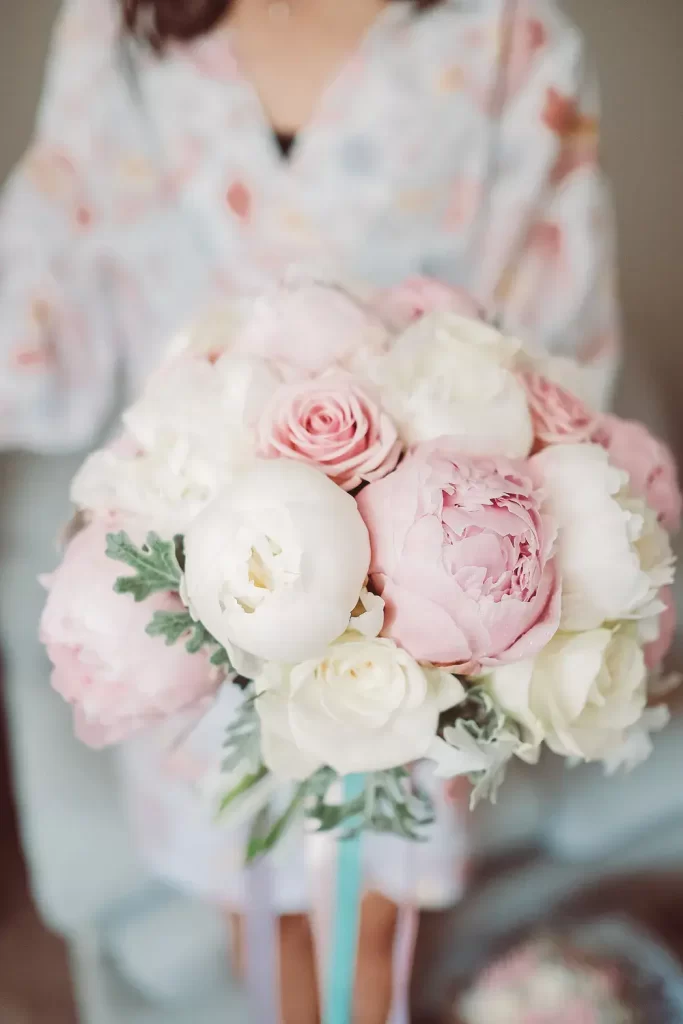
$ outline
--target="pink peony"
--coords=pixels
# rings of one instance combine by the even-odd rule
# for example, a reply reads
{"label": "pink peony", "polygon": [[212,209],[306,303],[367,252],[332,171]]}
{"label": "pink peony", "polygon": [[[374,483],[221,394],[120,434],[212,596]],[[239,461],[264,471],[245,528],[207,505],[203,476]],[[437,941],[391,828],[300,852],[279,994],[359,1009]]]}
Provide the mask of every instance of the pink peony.
{"label": "pink peony", "polygon": [[284,457],[303,461],[318,467],[338,485],[348,491],[356,489],[362,482],[380,479],[395,468],[401,451],[401,444],[394,424],[377,403],[346,373],[336,372],[314,380],[282,386],[275,394],[259,423],[259,453],[267,458]]}
{"label": "pink peony", "polygon": [[597,425],[597,416],[577,397],[540,373],[526,370],[519,375],[526,390],[535,438],[535,451],[549,445],[567,443],[580,443],[589,441]]}
{"label": "pink peony", "polygon": [[555,525],[541,508],[541,500],[524,463],[499,458],[462,456],[455,440],[447,437],[419,446],[393,474],[363,490],[357,501],[370,533],[373,554],[370,569],[371,586],[383,597],[386,607],[385,632],[416,659],[456,667],[464,673],[533,656],[547,643],[559,626],[560,592],[553,555]]}
{"label": "pink peony", "polygon": [[55,690],[73,706],[77,737],[96,748],[122,741],[141,728],[197,703],[214,692],[219,679],[203,653],[188,655],[182,642],[167,647],[162,639],[149,637],[145,630],[155,610],[182,610],[182,604],[174,594],[159,594],[137,604],[130,595],[117,595],[112,588],[116,578],[130,570],[105,556],[106,535],[121,526],[99,519],[94,520],[71,540],[60,565],[46,581],[49,593],[41,622],[41,637],[53,666],[51,681]]}
{"label": "pink peony", "polygon": [[630,479],[630,488],[633,494],[643,499],[657,514],[662,525],[672,533],[679,529],[683,501],[679,487],[675,460],[670,450],[663,442],[651,435],[645,426],[638,422],[625,420],[613,415],[605,415],[600,418],[591,440],[605,448],[613,465],[628,472]]}
{"label": "pink peony", "polygon": [[393,330],[403,330],[416,320],[429,313],[440,312],[452,312],[469,318],[484,319],[484,311],[480,304],[463,289],[453,287],[432,279],[417,276],[408,279],[400,285],[380,292],[375,301],[374,306],[377,312]]}
{"label": "pink peony", "polygon": [[651,641],[645,645],[644,650],[645,660],[647,668],[651,670],[657,669],[662,664],[672,645],[676,633],[677,619],[673,592],[670,586],[666,586],[661,589],[659,596],[665,607],[659,616],[657,625],[659,632],[657,639]]}
{"label": "pink peony", "polygon": [[333,367],[351,368],[365,357],[381,353],[388,345],[388,333],[380,318],[340,287],[312,282],[284,285],[273,293],[257,299],[235,339],[235,348],[241,354],[265,359],[279,367],[287,378],[316,375]]}

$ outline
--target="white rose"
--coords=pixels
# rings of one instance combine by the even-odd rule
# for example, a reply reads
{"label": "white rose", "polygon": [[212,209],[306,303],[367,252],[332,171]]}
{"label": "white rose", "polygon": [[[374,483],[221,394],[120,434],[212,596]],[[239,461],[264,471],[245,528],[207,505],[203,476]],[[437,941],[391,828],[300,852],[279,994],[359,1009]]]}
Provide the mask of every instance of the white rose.
{"label": "white rose", "polygon": [[90,456],[73,481],[71,495],[76,506],[104,512],[114,509],[142,518],[157,529],[183,532],[189,522],[230,480],[234,472],[252,459],[256,444],[254,428],[259,412],[279,383],[267,364],[228,353],[214,362],[192,354],[165,365],[151,377],[141,398],[123,415],[130,450],[106,449]]}
{"label": "white rose", "polygon": [[527,747],[520,755],[531,761],[535,760],[543,741],[557,754],[589,761],[602,759],[622,747],[630,728],[641,719],[646,705],[646,669],[642,648],[638,642],[636,626],[625,624],[613,629],[602,628],[574,634],[557,633],[536,658],[496,668],[487,678],[487,685],[499,706],[524,728]]}
{"label": "white rose", "polygon": [[663,607],[658,596],[660,589],[672,581],[674,561],[667,533],[657,522],[656,514],[642,501],[631,497],[626,488],[627,474],[611,465],[604,449],[598,445],[579,444],[549,447],[532,458],[531,463],[540,476],[551,513],[558,524],[558,558],[562,579],[562,609],[561,628],[570,631],[590,629],[625,618],[646,618],[659,613]]}
{"label": "white rose", "polygon": [[264,763],[282,777],[303,778],[324,764],[341,774],[385,770],[425,757],[436,734],[440,711],[459,703],[465,692],[459,681],[444,670],[423,668],[389,639],[368,639],[350,631],[320,657],[291,667],[270,663],[256,680],[256,706],[261,719]]}
{"label": "white rose", "polygon": [[382,389],[383,402],[407,443],[412,444],[446,435],[461,439],[464,452],[472,454],[496,454],[514,458],[527,456],[532,446],[533,432],[525,390],[513,371],[519,344],[484,323],[451,313],[435,313],[423,317],[399,336],[388,354],[377,361],[372,374]]}
{"label": "white rose", "polygon": [[267,660],[296,662],[322,653],[329,643],[345,632],[367,575],[370,556],[369,536],[354,499],[314,467],[288,460],[257,462],[236,477],[230,487],[209,505],[192,521],[185,536],[185,592],[192,612],[220,642]]}

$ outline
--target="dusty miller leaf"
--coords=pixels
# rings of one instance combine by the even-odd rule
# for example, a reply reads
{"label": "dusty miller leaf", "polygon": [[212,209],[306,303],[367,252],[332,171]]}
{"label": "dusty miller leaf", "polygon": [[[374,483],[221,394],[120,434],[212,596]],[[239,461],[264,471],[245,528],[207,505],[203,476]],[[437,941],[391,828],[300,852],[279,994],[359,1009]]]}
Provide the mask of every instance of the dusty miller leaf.
{"label": "dusty miller leaf", "polygon": [[222,773],[229,774],[243,767],[246,772],[256,774],[261,766],[261,736],[260,721],[255,705],[255,697],[249,691],[237,711],[234,719],[227,728],[223,744],[224,756],[221,763]]}
{"label": "dusty miller leaf", "polygon": [[210,659],[212,665],[230,667],[230,662],[226,651],[217,642],[201,623],[193,619],[188,610],[182,609],[175,611],[156,611],[146,629],[147,634],[152,637],[163,637],[167,646],[173,645],[183,638],[187,636],[185,647],[188,653],[193,654],[198,653],[205,645],[217,647]]}
{"label": "dusty miller leaf", "polygon": [[481,753],[487,762],[485,769],[471,773],[469,778],[473,788],[469,804],[472,809],[483,799],[489,799],[492,803],[496,802],[498,790],[504,779],[509,761],[519,748],[521,741],[519,727],[498,706],[489,692],[481,685],[474,685],[468,691],[466,699],[451,711],[451,721],[442,728],[444,740],[456,749],[471,750]]}
{"label": "dusty miller leaf", "polygon": [[309,795],[311,799],[307,808],[307,817],[315,822],[317,830],[324,832],[340,828],[345,839],[365,830],[381,833],[388,833],[416,841],[424,839],[423,829],[434,821],[433,809],[428,796],[414,783],[406,769],[396,768],[391,770],[369,773],[365,777],[365,785],[362,793],[352,800],[339,803],[329,799],[331,786],[339,778],[329,769],[323,769],[316,775]]}
{"label": "dusty miller leaf", "polygon": [[229,656],[225,648],[219,645],[212,655],[210,659],[211,664],[218,667],[223,667],[230,668],[231,665]]}
{"label": "dusty miller leaf", "polygon": [[237,800],[246,794],[269,775],[269,771],[262,761],[261,748],[260,720],[255,708],[255,699],[248,690],[246,696],[238,708],[234,718],[226,729],[223,745],[224,756],[221,762],[221,775],[235,780],[221,799],[218,810],[219,817],[227,811],[232,809]]}
{"label": "dusty miller leaf", "polygon": [[136,602],[143,601],[153,594],[160,592],[178,592],[182,575],[178,557],[176,540],[164,541],[154,532],[148,533],[145,543],[140,546],[136,545],[125,531],[107,535],[106,555],[110,558],[129,566],[135,570],[134,574],[119,577],[113,587],[116,592],[122,594],[131,594]]}

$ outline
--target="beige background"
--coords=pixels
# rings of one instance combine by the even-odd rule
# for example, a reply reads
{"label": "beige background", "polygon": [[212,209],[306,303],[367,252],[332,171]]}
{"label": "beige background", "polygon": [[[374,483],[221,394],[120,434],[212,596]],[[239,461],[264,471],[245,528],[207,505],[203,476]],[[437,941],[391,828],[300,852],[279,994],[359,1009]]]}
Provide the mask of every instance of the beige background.
{"label": "beige background", "polygon": [[[683,357],[683,113],[683,0],[565,0],[565,6],[582,27],[601,71],[604,104],[603,159],[613,182],[620,237],[621,284],[626,328],[626,363],[619,396],[620,410],[644,418],[667,436],[683,459]],[[25,146],[40,85],[40,74],[51,21],[59,0],[1,0],[0,27],[0,180]]]}

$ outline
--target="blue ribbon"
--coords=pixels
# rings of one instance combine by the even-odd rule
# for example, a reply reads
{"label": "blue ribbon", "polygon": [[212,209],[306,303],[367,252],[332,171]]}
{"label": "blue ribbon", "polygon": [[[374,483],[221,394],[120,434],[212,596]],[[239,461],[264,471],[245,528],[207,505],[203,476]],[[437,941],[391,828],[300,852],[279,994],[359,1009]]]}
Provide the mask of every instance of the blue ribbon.
{"label": "blue ribbon", "polygon": [[[351,838],[339,840],[337,863],[336,898],[330,959],[327,970],[327,980],[324,1019],[324,1024],[352,1024],[357,939],[359,929],[362,882],[361,838],[359,834]],[[342,798],[344,802],[352,801],[362,794],[365,786],[365,777],[361,773],[344,777]],[[351,827],[358,823],[350,822]]]}

